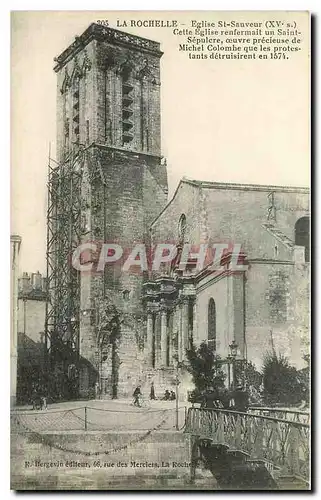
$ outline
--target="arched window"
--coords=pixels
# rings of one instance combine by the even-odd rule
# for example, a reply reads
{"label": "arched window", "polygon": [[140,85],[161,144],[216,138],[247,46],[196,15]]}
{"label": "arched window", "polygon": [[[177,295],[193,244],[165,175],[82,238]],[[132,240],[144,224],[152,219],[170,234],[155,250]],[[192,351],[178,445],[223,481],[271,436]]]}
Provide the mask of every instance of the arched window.
{"label": "arched window", "polygon": [[182,214],[180,217],[178,227],[178,231],[179,243],[182,244],[183,244],[185,239],[186,227],[187,223],[186,222],[186,218],[185,214]]}
{"label": "arched window", "polygon": [[209,301],[208,308],[208,346],[214,351],[216,351],[216,307],[215,302],[213,298],[212,297]]}
{"label": "arched window", "polygon": [[305,216],[299,219],[298,219],[295,225],[295,245],[302,246],[306,247],[305,248],[305,262],[310,262],[310,243],[309,239],[310,235],[309,224],[309,217]]}
{"label": "arched window", "polygon": [[76,366],[73,364],[72,364],[68,366],[68,378],[71,379],[75,379],[76,377]]}

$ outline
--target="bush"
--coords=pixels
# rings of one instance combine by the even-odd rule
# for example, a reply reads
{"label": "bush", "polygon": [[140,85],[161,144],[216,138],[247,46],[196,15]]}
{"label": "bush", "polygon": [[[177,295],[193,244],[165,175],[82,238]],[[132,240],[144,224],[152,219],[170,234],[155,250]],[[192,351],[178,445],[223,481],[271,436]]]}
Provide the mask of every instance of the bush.
{"label": "bush", "polygon": [[195,388],[190,397],[195,401],[201,401],[206,395],[210,394],[217,399],[221,399],[226,392],[226,389],[224,383],[226,376],[222,369],[222,364],[219,356],[215,354],[213,350],[209,348],[207,344],[204,341],[197,349],[193,343],[190,349],[186,350],[187,359],[189,363],[187,369],[192,375]]}
{"label": "bush", "polygon": [[304,389],[298,370],[294,367],[290,365],[288,359],[284,356],[273,353],[266,356],[264,360],[263,373],[264,397],[266,404],[281,404],[287,406],[295,405],[301,402],[304,397]]}

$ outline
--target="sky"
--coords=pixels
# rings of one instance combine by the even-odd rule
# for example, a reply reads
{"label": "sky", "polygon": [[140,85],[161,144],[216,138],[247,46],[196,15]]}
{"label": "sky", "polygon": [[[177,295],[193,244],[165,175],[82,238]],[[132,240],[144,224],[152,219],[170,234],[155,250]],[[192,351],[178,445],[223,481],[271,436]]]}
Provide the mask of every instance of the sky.
{"label": "sky", "polygon": [[[179,43],[184,43],[184,36],[175,36],[170,28],[123,28],[124,31],[158,41],[164,54],[161,60],[161,90],[162,154],[167,158],[170,198],[183,175],[195,179],[222,182],[308,186],[310,166],[310,136],[308,15],[284,13],[286,19],[292,17],[299,21],[303,36],[302,51],[286,61],[243,61],[189,60],[186,53],[178,51]],[[235,19],[245,20],[271,17],[271,13],[251,13],[183,12],[126,12],[54,11],[42,12],[33,11],[12,13],[11,68],[11,151],[12,217],[11,232],[22,235],[20,266],[21,271],[45,273],[46,227],[46,187],[49,151],[55,159],[56,123],[56,75],[53,70],[54,57],[58,55],[94,21],[108,19],[110,27],[116,27],[117,20],[140,19],[177,19],[188,22],[192,19],[200,20]]]}

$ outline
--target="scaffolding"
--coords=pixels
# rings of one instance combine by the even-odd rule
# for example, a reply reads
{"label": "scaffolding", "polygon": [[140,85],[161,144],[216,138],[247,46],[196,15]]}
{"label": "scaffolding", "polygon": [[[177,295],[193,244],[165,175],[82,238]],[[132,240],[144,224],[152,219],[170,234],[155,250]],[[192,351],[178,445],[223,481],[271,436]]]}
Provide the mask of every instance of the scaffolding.
{"label": "scaffolding", "polygon": [[[81,242],[81,218],[82,200],[81,196],[83,163],[87,152],[83,149],[69,154],[63,162],[59,164],[49,156],[48,169],[47,245],[47,297],[45,327],[45,336],[49,385],[51,381],[50,378],[57,378],[55,371],[58,366],[63,380],[70,372],[70,367],[79,360],[79,325],[80,303],[80,274],[72,265],[72,254]],[[56,388],[56,392],[65,395],[64,387]],[[55,380],[56,385],[65,385],[62,381]]]}

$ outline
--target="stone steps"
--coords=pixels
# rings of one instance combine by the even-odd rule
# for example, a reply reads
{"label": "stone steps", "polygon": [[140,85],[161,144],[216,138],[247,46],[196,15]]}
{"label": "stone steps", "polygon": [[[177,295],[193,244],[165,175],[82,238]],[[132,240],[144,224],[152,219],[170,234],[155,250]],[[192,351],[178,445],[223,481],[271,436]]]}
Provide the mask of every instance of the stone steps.
{"label": "stone steps", "polygon": [[90,474],[77,473],[77,471],[72,471],[71,473],[58,475],[60,476],[47,474],[42,476],[42,480],[38,475],[30,475],[26,474],[23,478],[13,473],[11,480],[11,489],[38,490],[103,490],[166,490],[170,491],[181,490],[218,490],[219,488],[213,476],[208,477],[201,474],[198,475],[197,484],[191,484],[188,475],[180,476],[165,473],[155,474],[151,474],[141,473],[133,475],[122,474],[121,476],[113,476],[104,474],[98,471]]}
{"label": "stone steps", "polygon": [[271,475],[265,464],[262,460],[251,459],[249,455],[241,450],[234,450],[230,449],[226,446],[218,445],[213,444],[207,440],[199,441],[199,449],[200,457],[206,468],[208,468],[216,479],[221,490],[275,490],[279,489],[277,484]]}
{"label": "stone steps", "polygon": [[291,476],[282,475],[279,470],[261,460],[255,459],[251,459],[249,454],[241,450],[234,450],[222,445],[209,445],[207,442],[205,447],[202,448],[201,455],[203,455],[204,463],[216,478],[220,489],[233,489],[278,490],[310,490],[309,485],[303,479]]}

